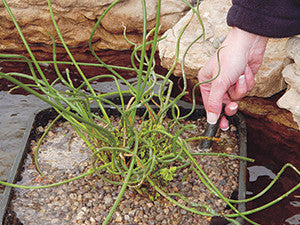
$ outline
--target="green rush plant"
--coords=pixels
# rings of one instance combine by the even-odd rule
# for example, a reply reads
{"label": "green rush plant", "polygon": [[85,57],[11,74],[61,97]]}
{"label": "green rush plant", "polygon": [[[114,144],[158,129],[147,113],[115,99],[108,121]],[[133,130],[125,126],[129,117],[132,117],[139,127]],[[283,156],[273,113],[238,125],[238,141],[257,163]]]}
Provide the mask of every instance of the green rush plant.
{"label": "green rush plant", "polygon": [[[261,207],[243,212],[239,212],[233,204],[255,200],[269,190],[279,178],[286,168],[290,167],[299,174],[299,170],[289,163],[285,165],[270,184],[263,191],[251,198],[243,200],[234,200],[226,198],[215,186],[195,160],[195,154],[190,153],[188,145],[189,140],[180,138],[180,134],[185,130],[195,128],[191,125],[181,126],[180,121],[191,115],[195,108],[195,96],[194,91],[200,84],[195,85],[193,89],[193,106],[190,113],[184,116],[180,115],[180,110],[176,104],[187,92],[187,84],[183,67],[185,55],[194,43],[204,37],[204,27],[199,14],[199,0],[194,8],[188,1],[183,0],[192,10],[194,14],[198,19],[203,31],[186,49],[182,59],[183,90],[177,97],[171,98],[173,84],[170,77],[178,60],[180,39],[188,25],[187,23],[180,33],[176,47],[176,55],[173,65],[165,76],[155,73],[155,54],[158,44],[164,37],[159,35],[160,27],[160,14],[161,0],[157,0],[157,10],[155,27],[148,32],[147,27],[147,12],[145,0],[141,0],[143,12],[143,32],[141,44],[134,43],[128,39],[124,27],[124,39],[134,47],[131,56],[132,67],[125,67],[109,65],[103,62],[94,50],[92,40],[95,33],[103,17],[121,0],[116,0],[105,10],[96,23],[91,33],[89,41],[89,48],[92,55],[98,60],[96,64],[77,62],[70,51],[63,38],[55,20],[50,0],[48,2],[50,15],[58,37],[71,61],[56,61],[56,46],[53,36],[53,61],[46,62],[54,65],[57,78],[50,84],[40,66],[44,62],[36,60],[15,18],[6,1],[2,1],[12,20],[29,54],[30,58],[21,55],[7,54],[0,54],[0,58],[7,61],[26,62],[30,70],[30,74],[11,72],[6,73],[0,72],[0,77],[6,79],[52,106],[58,114],[39,141],[38,146],[48,130],[59,118],[63,118],[71,123],[78,134],[84,141],[92,152],[92,162],[89,171],[74,178],[57,183],[41,186],[24,186],[1,181],[0,184],[17,188],[25,188],[32,189],[52,187],[70,182],[92,174],[97,175],[106,181],[116,185],[121,185],[121,190],[103,224],[108,224],[127,187],[134,187],[138,188],[144,183],[151,185],[156,192],[167,199],[172,203],[188,211],[208,217],[222,216],[234,224],[239,224],[235,218],[240,217],[252,224],[258,224],[251,220],[247,216],[272,205],[299,188],[300,183],[280,197]],[[166,193],[160,181],[171,182],[176,171],[185,167],[195,172],[208,189],[222,200],[232,209],[232,213],[219,215],[210,207],[189,202],[186,197],[173,193]],[[95,92],[90,82],[102,78],[114,80],[117,91],[103,94]],[[82,84],[75,88],[70,77],[70,73],[67,68],[63,77],[58,64],[66,64],[74,66],[82,78]],[[105,67],[110,73],[87,78],[82,70],[82,66]],[[120,121],[118,125],[114,126],[105,108],[108,105],[115,107],[120,112]],[[134,72],[137,78],[136,85],[133,85],[120,75],[119,70]],[[135,121],[137,110],[142,107],[146,110],[140,124],[140,130],[135,129]],[[101,117],[91,110],[91,102],[97,105],[101,113]],[[59,81],[68,89],[65,91],[60,91],[54,88]],[[37,169],[42,176],[44,176],[38,165],[38,147],[35,153],[35,161]],[[118,95],[121,104],[116,105],[109,97]],[[219,155],[251,161],[247,158],[219,153]],[[166,115],[171,110],[172,116],[167,124],[163,123]],[[34,82],[30,85],[22,83],[18,78],[24,78]],[[127,85],[128,90],[121,90],[119,84],[120,80]],[[187,206],[174,199],[174,196],[187,202]],[[106,176],[98,172],[104,170],[112,176]],[[131,100],[125,101],[124,95],[129,95]],[[176,167],[169,165],[175,162],[181,165]],[[220,69],[219,65],[219,71],[214,78],[205,82],[210,82],[218,76]],[[152,108],[153,104],[157,106],[157,112]],[[154,87],[159,87],[156,94]],[[84,88],[88,87],[88,93]],[[212,155],[214,153],[202,153]],[[94,120],[100,121],[101,125]]]}

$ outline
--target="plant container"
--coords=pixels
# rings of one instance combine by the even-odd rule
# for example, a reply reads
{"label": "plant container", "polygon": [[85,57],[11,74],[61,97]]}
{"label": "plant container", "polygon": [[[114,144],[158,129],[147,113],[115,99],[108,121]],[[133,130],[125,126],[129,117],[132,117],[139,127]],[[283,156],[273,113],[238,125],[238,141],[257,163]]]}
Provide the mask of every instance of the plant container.
{"label": "plant container", "polygon": [[[11,183],[15,183],[20,180],[24,169],[24,161],[29,154],[31,142],[33,140],[37,140],[41,134],[37,130],[37,128],[46,126],[50,120],[52,120],[57,116],[57,112],[51,108],[45,108],[47,109],[42,109],[32,115],[29,121],[23,140],[22,145],[12,167],[8,182]],[[0,213],[0,218],[3,225],[15,225],[22,224],[14,211],[12,200],[14,198],[15,188],[6,187],[3,196]],[[243,157],[247,157],[247,139],[246,124],[243,116],[239,112],[237,114],[229,118],[231,124],[235,125],[238,141],[239,155]],[[239,165],[238,190],[235,191],[238,193],[238,199],[241,200],[245,198],[246,186],[246,161],[240,160]],[[194,112],[188,119],[191,120],[196,120],[205,117],[205,111],[203,106],[199,106],[197,105]],[[192,104],[180,101],[177,104],[180,109],[181,115],[189,113],[191,109]],[[119,112],[114,107],[106,105],[105,107],[109,115],[114,116],[119,116]],[[237,206],[238,210],[242,212],[245,211],[245,204],[242,203]],[[215,218],[212,218],[210,224],[229,224],[228,222],[218,223],[213,223],[219,219]],[[137,109],[137,115],[141,115],[145,112],[144,108]],[[120,99],[117,97],[112,97],[113,101],[117,104],[120,104]],[[98,108],[95,107],[91,109],[95,112],[99,112]],[[243,219],[239,218],[236,220],[243,224]],[[124,223],[128,225],[133,223]],[[100,224],[98,220],[96,224]],[[157,106],[153,105],[154,109]],[[172,114],[168,112],[169,116]]]}

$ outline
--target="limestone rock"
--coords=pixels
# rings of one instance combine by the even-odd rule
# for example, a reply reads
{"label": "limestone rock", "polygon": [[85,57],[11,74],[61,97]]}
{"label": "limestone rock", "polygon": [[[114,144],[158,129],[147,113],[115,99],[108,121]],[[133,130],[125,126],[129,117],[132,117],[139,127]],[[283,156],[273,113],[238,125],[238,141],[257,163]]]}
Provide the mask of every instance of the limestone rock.
{"label": "limestone rock", "polygon": [[[218,48],[230,30],[226,23],[226,18],[227,12],[231,5],[231,0],[204,0],[200,5],[200,13],[205,29],[205,40],[200,39],[191,47],[186,55],[184,66],[187,78],[197,80],[197,74],[199,70],[206,62],[209,58]],[[285,54],[285,44],[287,39],[273,39],[269,41],[265,54],[264,60],[262,65],[256,76],[256,85],[249,95],[251,96],[268,97],[284,89],[286,86],[281,74],[283,67],[288,63]],[[185,25],[190,21],[190,23],[187,28],[181,39],[179,54],[179,59],[174,70],[174,74],[178,76],[182,75],[181,65],[183,55],[189,44],[198,37],[197,36],[202,34],[202,27],[194,14],[193,18],[191,9],[177,24],[165,33],[166,37],[159,45],[159,52],[162,66],[168,69],[170,69],[174,61],[175,56],[176,42],[180,32]]]}
{"label": "limestone rock", "polygon": [[195,40],[199,36],[204,34],[205,38],[204,43],[202,36],[188,51],[185,58],[185,72],[188,79],[195,79],[199,70],[205,63],[213,53],[217,50],[221,43],[225,38],[226,34],[231,30],[225,23],[226,19],[226,13],[230,7],[230,1],[226,0],[220,1],[215,0],[211,1],[205,1],[200,4],[199,13],[203,22],[205,32],[204,33],[200,22],[195,14],[191,10],[173,27],[165,33],[166,38],[159,43],[159,53],[161,61],[161,65],[169,70],[174,62],[177,40],[182,29],[189,23],[188,27],[183,34],[180,40],[179,55],[179,60],[173,73],[177,76],[182,76],[181,64],[183,56],[189,44]]}
{"label": "limestone rock", "polygon": [[[53,11],[60,30],[67,44],[72,47],[78,47],[87,46],[90,34],[97,20],[114,0],[82,0],[78,1],[74,0],[68,0],[62,1],[56,0],[52,0]],[[121,0],[103,19],[93,38],[95,50],[106,49],[123,50],[132,47],[125,40],[123,36],[123,25],[127,27],[128,37],[131,41],[138,43],[141,39],[142,27],[142,8],[140,0]],[[52,45],[49,33],[55,36],[57,43],[60,43],[51,20],[47,1],[41,0],[10,0],[8,3],[19,24],[26,39],[31,44]],[[0,49],[8,51],[15,50],[25,50],[14,25],[3,4],[0,4],[0,20],[1,24],[0,31]],[[186,13],[189,8],[186,4],[181,1],[173,0],[163,0],[161,8],[161,32],[164,32],[172,26]],[[156,13],[157,0],[147,0],[147,9],[148,31],[154,26]],[[46,49],[51,52],[51,48]],[[189,0],[190,4],[193,1]]]}
{"label": "limestone rock", "polygon": [[266,50],[264,56],[263,62],[258,72],[255,76],[255,85],[251,92],[247,96],[269,97],[277,93],[286,88],[286,84],[281,74],[283,69],[286,65],[290,63],[290,60],[286,58],[285,51],[285,47],[287,38],[283,39],[269,39]]}
{"label": "limestone rock", "polygon": [[287,56],[294,60],[294,63],[287,65],[284,69],[282,73],[285,80],[288,84],[288,87],[286,93],[279,99],[277,103],[279,107],[284,108],[292,112],[294,120],[296,121],[298,125],[298,129],[300,130],[300,37],[295,37],[290,39],[287,43],[286,49],[287,51]]}

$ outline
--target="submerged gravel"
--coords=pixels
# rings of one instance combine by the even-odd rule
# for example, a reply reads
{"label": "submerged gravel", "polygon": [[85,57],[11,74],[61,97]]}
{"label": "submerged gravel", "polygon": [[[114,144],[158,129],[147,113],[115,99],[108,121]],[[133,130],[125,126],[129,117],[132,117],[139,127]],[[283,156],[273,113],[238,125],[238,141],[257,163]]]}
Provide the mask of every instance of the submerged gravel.
{"label": "submerged gravel", "polygon": [[[110,184],[93,175],[59,186],[43,189],[15,189],[14,199],[12,203],[13,208],[21,222],[26,225],[55,225],[82,224],[89,225],[102,224],[117,197],[122,187]],[[72,128],[68,122],[59,122],[48,134],[40,149],[38,158],[41,169],[46,176],[43,180],[36,170],[32,158],[32,153],[27,157],[21,179],[17,184],[36,186],[62,181],[71,178],[88,171],[90,167],[90,151]],[[158,197],[152,202],[147,195],[142,195],[132,188],[128,188],[121,201],[109,224],[147,224],[151,225],[158,224],[199,224],[204,225],[209,224],[210,218],[199,216],[174,205],[162,197]],[[227,212],[226,205],[205,187],[194,172],[182,169],[175,177],[166,188],[170,192],[174,192],[183,195],[191,202],[199,204],[207,204],[217,212]],[[237,182],[239,167],[239,161],[232,158],[212,156],[198,156],[197,160],[212,181],[225,196],[229,198],[231,194],[238,186]],[[231,154],[238,154],[237,139],[235,133],[236,127],[217,135],[222,139],[222,143],[214,144],[211,151],[220,151]],[[198,127],[197,132],[203,133],[204,120],[195,121]],[[36,141],[32,141],[32,150],[36,149]],[[194,131],[183,134],[187,136],[194,135]],[[191,147],[197,147],[200,142],[195,142]],[[187,205],[183,200],[178,200],[181,204]],[[44,128],[38,127],[39,132],[43,132]]]}

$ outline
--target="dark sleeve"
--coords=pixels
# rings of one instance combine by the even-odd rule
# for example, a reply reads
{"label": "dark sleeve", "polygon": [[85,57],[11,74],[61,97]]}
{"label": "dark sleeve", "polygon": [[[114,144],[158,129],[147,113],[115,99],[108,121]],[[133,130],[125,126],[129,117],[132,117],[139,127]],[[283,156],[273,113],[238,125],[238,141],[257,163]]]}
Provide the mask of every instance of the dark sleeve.
{"label": "dark sleeve", "polygon": [[227,24],[230,26],[235,26],[243,30],[263,36],[271,37],[276,38],[288,37],[300,34],[300,0],[232,0],[233,5],[230,9],[227,16]]}

